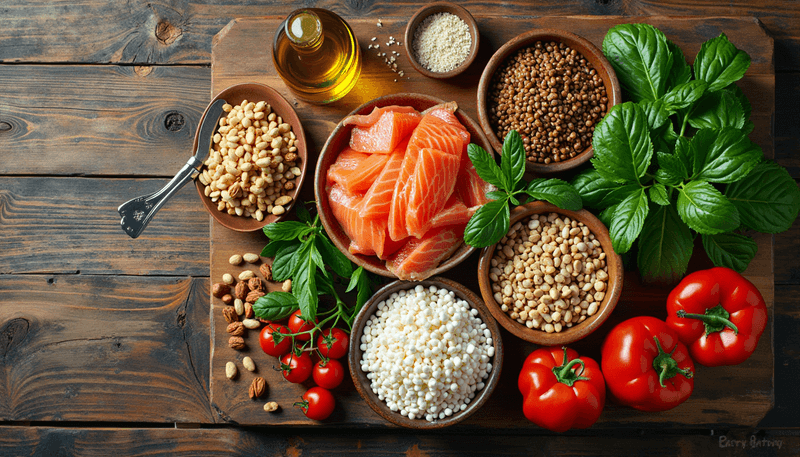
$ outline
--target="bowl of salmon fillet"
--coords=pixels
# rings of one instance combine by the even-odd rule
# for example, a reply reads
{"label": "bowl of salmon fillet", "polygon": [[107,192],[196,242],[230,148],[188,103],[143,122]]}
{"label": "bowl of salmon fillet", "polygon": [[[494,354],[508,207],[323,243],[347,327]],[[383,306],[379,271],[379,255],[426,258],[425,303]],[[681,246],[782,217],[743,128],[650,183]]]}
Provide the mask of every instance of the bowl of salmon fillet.
{"label": "bowl of salmon fillet", "polygon": [[322,149],[315,172],[315,197],[322,224],[337,248],[356,264],[373,273],[387,277],[418,281],[445,272],[461,262],[476,250],[463,242],[464,228],[474,212],[488,201],[486,193],[494,188],[480,178],[467,155],[467,146],[473,142],[492,155],[491,145],[478,124],[454,104],[428,95],[402,93],[379,97],[358,107],[336,126]]}

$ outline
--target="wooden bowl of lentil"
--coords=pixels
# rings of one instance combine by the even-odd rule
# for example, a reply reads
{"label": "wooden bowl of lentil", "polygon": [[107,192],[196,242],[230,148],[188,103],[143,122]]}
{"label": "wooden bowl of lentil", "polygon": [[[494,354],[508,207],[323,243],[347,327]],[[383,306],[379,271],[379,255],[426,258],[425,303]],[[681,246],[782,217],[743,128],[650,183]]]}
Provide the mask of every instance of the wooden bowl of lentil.
{"label": "wooden bowl of lentil", "polygon": [[[437,429],[453,425],[464,420],[480,408],[488,399],[498,384],[503,363],[503,345],[499,327],[487,307],[477,295],[461,284],[443,277],[433,277],[423,281],[415,282],[398,280],[386,285],[374,294],[359,312],[354,322],[349,345],[348,358],[349,370],[355,386],[359,393],[371,408],[382,417],[393,424],[413,429]],[[362,345],[362,336],[368,321],[375,315],[380,303],[386,300],[399,291],[414,289],[417,285],[426,288],[433,286],[454,292],[455,298],[466,301],[471,309],[477,310],[477,315],[489,331],[492,339],[491,346],[494,350],[489,361],[492,366],[487,378],[483,378],[484,387],[477,391],[464,409],[442,419],[429,421],[425,418],[413,419],[391,410],[385,401],[379,398],[371,387],[372,382],[362,369],[361,362],[365,352]]]}
{"label": "wooden bowl of lentil", "polygon": [[[307,161],[306,139],[300,120],[293,108],[280,93],[267,85],[256,83],[243,83],[228,87],[215,96],[209,105],[219,99],[223,99],[231,106],[240,106],[244,100],[253,103],[265,102],[264,117],[268,122],[264,127],[272,129],[271,125],[287,124],[292,128],[288,132],[280,134],[284,137],[293,133],[294,137],[292,146],[282,145],[275,155],[265,152],[265,157],[270,158],[279,157],[300,170],[300,174],[286,180],[279,186],[272,186],[272,193],[266,182],[262,183],[264,192],[250,193],[249,189],[254,186],[259,178],[264,179],[264,174],[268,172],[272,178],[278,170],[274,168],[262,168],[256,164],[256,156],[246,150],[245,143],[254,151],[258,150],[256,119],[252,118],[249,127],[254,129],[253,141],[248,142],[246,132],[235,144],[242,149],[242,155],[233,153],[240,158],[253,157],[247,173],[238,167],[237,174],[229,186],[239,183],[240,199],[246,194],[255,196],[250,198],[250,207],[260,210],[263,216],[260,220],[255,217],[233,214],[219,209],[220,197],[215,199],[206,193],[206,186],[199,177],[195,181],[197,191],[205,208],[219,224],[234,231],[247,232],[260,230],[267,224],[281,220],[285,214],[289,214],[306,175]],[[212,151],[200,172],[207,172],[214,152],[225,138],[217,130],[212,147]],[[272,211],[273,205],[281,197],[290,200],[285,205],[278,205],[281,209]],[[198,136],[195,136],[193,150],[197,149]],[[245,174],[249,174],[246,185],[242,178]],[[231,110],[229,109],[220,120],[226,119]],[[217,190],[229,192],[230,187]],[[261,140],[270,132],[263,132]],[[265,146],[263,151],[269,151],[270,146]],[[268,105],[270,113],[266,113]],[[274,120],[270,119],[274,113]]]}
{"label": "wooden bowl of lentil", "polygon": [[[430,78],[441,79],[451,78],[464,72],[474,61],[478,52],[480,35],[476,21],[468,11],[459,5],[448,2],[437,2],[422,7],[410,18],[405,31],[405,39],[409,62],[419,73]],[[441,35],[447,30],[447,36]],[[470,39],[467,43],[464,38]]]}
{"label": "wooden bowl of lentil", "polygon": [[[613,251],[608,231],[601,221],[584,209],[576,212],[564,210],[545,202],[536,201],[515,208],[510,217],[512,237],[505,237],[498,243],[483,249],[479,263],[478,279],[482,296],[494,318],[511,333],[529,342],[546,346],[570,344],[585,337],[598,328],[611,314],[620,297],[623,283],[623,267],[621,257]],[[541,223],[542,217],[549,218]]]}
{"label": "wooden bowl of lentil", "polygon": [[[343,149],[348,146],[353,126],[343,124],[344,118],[334,129],[322,149],[316,167],[314,181],[314,189],[317,208],[322,224],[335,246],[354,263],[373,273],[391,278],[397,277],[387,269],[384,261],[373,255],[354,254],[349,251],[350,239],[334,216],[328,197],[328,192],[326,188],[328,170]],[[358,107],[346,116],[358,114],[365,115],[371,113],[375,107],[383,107],[392,105],[409,106],[421,111],[446,102],[433,96],[411,93],[397,93],[376,98]],[[480,129],[480,125],[459,108],[454,114],[471,135],[471,141],[491,152],[489,141]],[[441,274],[462,262],[474,252],[475,248],[463,243],[452,255],[432,270],[431,276]]]}
{"label": "wooden bowl of lentil", "polygon": [[[492,56],[483,72],[478,86],[477,107],[480,123],[495,150],[502,151],[502,140],[510,130],[517,130],[523,138],[527,157],[526,167],[528,172],[539,174],[562,172],[582,165],[592,157],[593,151],[591,143],[594,126],[611,107],[621,102],[621,88],[613,68],[598,48],[586,39],[569,32],[553,29],[536,29],[517,36],[504,45]],[[541,106],[544,100],[550,106]]]}

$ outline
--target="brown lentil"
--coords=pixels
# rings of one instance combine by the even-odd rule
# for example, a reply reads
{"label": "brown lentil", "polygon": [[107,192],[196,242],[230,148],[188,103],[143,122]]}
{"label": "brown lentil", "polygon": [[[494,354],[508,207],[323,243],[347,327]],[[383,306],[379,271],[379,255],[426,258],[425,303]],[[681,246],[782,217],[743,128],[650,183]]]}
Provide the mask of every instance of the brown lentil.
{"label": "brown lentil", "polygon": [[521,324],[550,333],[560,332],[581,322],[598,311],[605,294],[609,277],[604,253],[599,242],[583,223],[552,213],[545,215],[537,215],[516,223],[499,243],[491,260],[489,275],[495,300],[504,312]]}
{"label": "brown lentil", "polygon": [[522,137],[528,161],[543,163],[559,162],[577,156],[591,145],[594,128],[607,111],[608,99],[604,83],[591,64],[580,53],[563,43],[538,41],[533,46],[522,49],[506,60],[496,73],[490,85],[488,97],[490,123],[496,135],[502,140],[512,130],[517,130]]}

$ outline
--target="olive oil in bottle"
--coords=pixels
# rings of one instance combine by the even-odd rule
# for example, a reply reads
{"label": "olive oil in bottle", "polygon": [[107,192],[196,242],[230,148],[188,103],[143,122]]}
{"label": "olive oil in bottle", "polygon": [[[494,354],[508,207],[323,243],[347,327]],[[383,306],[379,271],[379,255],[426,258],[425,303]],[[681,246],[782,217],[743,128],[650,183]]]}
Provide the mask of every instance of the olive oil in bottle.
{"label": "olive oil in bottle", "polygon": [[307,8],[293,11],[278,28],[273,43],[273,59],[276,70],[290,89],[298,98],[308,102],[322,104],[332,102],[343,97],[355,86],[361,71],[361,58],[359,46],[355,35],[347,23],[336,14],[323,9]]}

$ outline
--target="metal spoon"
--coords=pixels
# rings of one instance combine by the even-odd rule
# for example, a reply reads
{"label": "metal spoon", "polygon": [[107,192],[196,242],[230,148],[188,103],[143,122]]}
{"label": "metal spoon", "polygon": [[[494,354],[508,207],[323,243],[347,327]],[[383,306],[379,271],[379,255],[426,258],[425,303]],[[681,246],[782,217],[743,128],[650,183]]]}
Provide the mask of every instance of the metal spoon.
{"label": "metal spoon", "polygon": [[212,136],[216,128],[219,118],[223,112],[222,106],[227,102],[221,98],[211,104],[207,109],[198,132],[197,149],[194,154],[180,170],[170,182],[157,192],[137,197],[119,206],[118,211],[121,217],[121,228],[132,238],[137,238],[143,231],[157,211],[180,189],[187,183],[195,179],[200,172],[200,168],[208,155]]}

